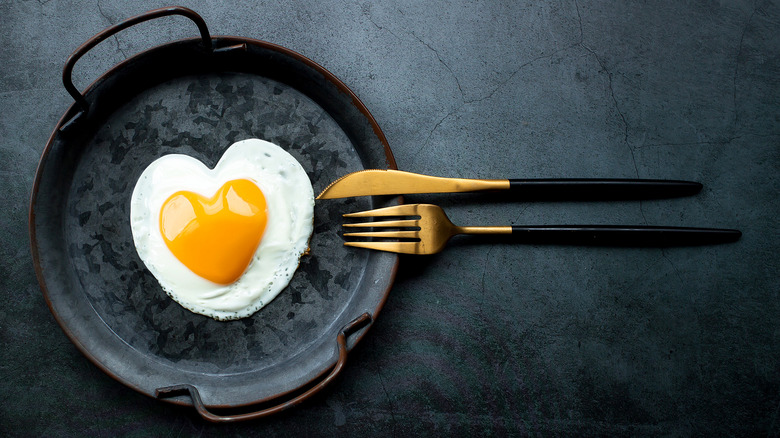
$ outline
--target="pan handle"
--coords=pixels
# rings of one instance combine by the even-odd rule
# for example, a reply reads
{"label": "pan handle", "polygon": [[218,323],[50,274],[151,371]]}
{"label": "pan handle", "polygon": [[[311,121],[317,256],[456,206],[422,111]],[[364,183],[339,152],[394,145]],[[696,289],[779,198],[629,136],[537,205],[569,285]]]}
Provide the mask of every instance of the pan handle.
{"label": "pan handle", "polygon": [[136,16],[127,19],[102,31],[89,39],[75,50],[66,61],[63,71],[63,83],[66,89],[74,99],[84,112],[88,111],[89,106],[86,100],[83,96],[73,84],[72,79],[72,73],[75,63],[85,54],[101,42],[122,30],[142,22],[165,16],[174,15],[181,15],[186,17],[193,21],[197,25],[201,35],[202,42],[206,49],[212,51],[212,44],[210,35],[205,22],[202,17],[190,9],[178,6],[174,6],[151,10]]}
{"label": "pan handle", "polygon": [[233,422],[256,419],[275,414],[297,405],[306,399],[318,392],[331,382],[341,371],[347,359],[347,336],[372,321],[372,316],[368,313],[364,313],[345,325],[337,335],[337,345],[339,354],[337,362],[329,374],[321,381],[301,394],[290,400],[259,411],[234,415],[218,415],[209,411],[204,404],[196,387],[189,384],[182,384],[158,389],[154,392],[157,398],[163,398],[188,393],[198,413],[206,420],[213,422]]}

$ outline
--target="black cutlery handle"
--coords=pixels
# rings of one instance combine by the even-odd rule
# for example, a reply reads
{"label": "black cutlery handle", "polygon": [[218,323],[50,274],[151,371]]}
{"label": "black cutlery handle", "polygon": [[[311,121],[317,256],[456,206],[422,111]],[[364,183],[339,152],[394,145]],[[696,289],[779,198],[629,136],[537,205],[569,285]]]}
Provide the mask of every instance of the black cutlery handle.
{"label": "black cutlery handle", "polygon": [[742,234],[739,230],[725,229],[649,226],[620,226],[598,225],[557,225],[555,226],[512,226],[512,238],[524,243],[579,245],[626,246],[643,246],[658,247],[704,245],[734,242],[738,240]]}
{"label": "black cutlery handle", "polygon": [[601,199],[649,199],[688,196],[693,195],[701,191],[703,185],[697,182],[673,180],[631,179],[510,179],[510,190],[519,197],[526,199],[568,199],[572,200]]}

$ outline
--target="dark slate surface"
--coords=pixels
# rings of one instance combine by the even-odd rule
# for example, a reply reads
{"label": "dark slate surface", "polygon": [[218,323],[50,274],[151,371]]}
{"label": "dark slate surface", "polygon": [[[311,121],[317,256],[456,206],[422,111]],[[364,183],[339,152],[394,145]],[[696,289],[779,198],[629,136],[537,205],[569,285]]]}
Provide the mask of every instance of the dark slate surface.
{"label": "dark slate surface", "polygon": [[[161,3],[101,1],[96,4],[30,0],[1,2],[0,87],[0,177],[4,207],[0,211],[0,343],[0,425],[3,435],[68,436],[151,436],[218,434],[248,436],[294,434],[320,436],[368,434],[547,435],[780,435],[780,296],[777,219],[780,160],[780,6],[775,2],[403,2],[241,3],[228,7],[201,1],[181,2],[202,14],[214,34],[238,35],[272,41],[315,59],[350,86],[371,110],[387,136],[401,169],[448,176],[475,177],[629,177],[691,179],[703,182],[705,189],[695,197],[671,200],[571,203],[505,202],[464,195],[410,195],[407,200],[441,204],[457,224],[615,223],[740,228],[745,234],[737,244],[697,248],[648,249],[517,246],[457,240],[437,257],[402,257],[397,284],[373,328],[353,352],[342,375],[318,396],[294,410],[255,423],[221,426],[204,423],[190,408],[171,406],[135,393],[103,374],[68,341],[47,308],[35,278],[27,234],[27,203],[37,162],[51,130],[71,101],[59,81],[64,60],[77,45],[103,28]],[[80,88],[128,55],[165,41],[194,35],[194,26],[180,18],[168,18],[112,37],[77,64],[73,79]]]}

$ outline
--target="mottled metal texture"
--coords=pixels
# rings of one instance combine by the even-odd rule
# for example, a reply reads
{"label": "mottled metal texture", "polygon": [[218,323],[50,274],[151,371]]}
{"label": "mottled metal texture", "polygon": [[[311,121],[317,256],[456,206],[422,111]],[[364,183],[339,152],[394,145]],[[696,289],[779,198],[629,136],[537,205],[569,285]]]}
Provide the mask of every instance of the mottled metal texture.
{"label": "mottled metal texture", "polygon": [[[694,180],[705,184],[700,195],[675,200],[577,203],[511,202],[468,195],[407,196],[405,201],[441,204],[455,223],[481,224],[621,223],[738,228],[745,233],[738,243],[716,247],[657,250],[494,245],[456,238],[436,257],[402,257],[396,283],[380,315],[332,385],[297,408],[254,423],[215,426],[202,421],[192,408],[168,405],[125,388],[88,362],[65,336],[47,308],[34,274],[27,235],[26,209],[36,165],[53,126],[73,100],[61,85],[62,63],[78,44],[113,22],[161,5],[151,0],[82,2],[22,1],[0,2],[0,104],[0,186],[5,207],[0,210],[0,395],[0,427],[4,435],[69,436],[549,436],[777,436],[780,432],[780,370],[778,213],[780,209],[780,109],[780,8],[777,1],[532,1],[410,0],[315,2],[185,1],[203,15],[212,33],[260,38],[291,48],[319,62],[350,86],[378,119],[402,170],[464,178],[662,178]],[[169,18],[108,39],[75,67],[74,81],[80,89],[121,60],[158,43],[197,35],[195,26],[184,18]]]}
{"label": "mottled metal texture", "polygon": [[[367,208],[381,200],[366,198],[316,204],[309,255],[304,256],[288,287],[277,298],[249,318],[224,323],[186,310],[167,296],[136,254],[130,224],[130,198],[139,176],[150,163],[161,156],[176,153],[192,156],[212,168],[230,144],[248,138],[261,138],[283,147],[304,166],[316,193],[337,176],[364,168],[389,166],[393,157],[384,155],[385,147],[368,117],[340,85],[296,56],[252,41],[229,51],[218,51],[222,47],[237,47],[237,41],[220,39],[214,54],[200,48],[200,40],[190,40],[143,53],[100,78],[85,95],[89,110],[67,120],[82,105],[74,106],[54,134],[41,162],[31,210],[35,261],[46,297],[64,330],[91,360],[115,378],[150,396],[160,388],[183,384],[195,386],[205,406],[240,406],[271,399],[302,387],[330,369],[340,356],[336,343],[339,329],[362,314],[377,315],[395,275],[395,256],[348,251],[340,238],[340,215],[345,208]],[[332,114],[325,109],[345,106]],[[186,395],[177,401],[189,403]]]}
{"label": "mottled metal texture", "polygon": [[250,412],[246,412],[223,414],[214,413],[212,409],[204,403],[200,395],[200,390],[196,386],[189,384],[181,384],[157,389],[154,394],[161,399],[167,399],[183,392],[189,396],[193,405],[204,420],[216,423],[225,423],[255,420],[279,413],[292,407],[296,406],[321,390],[337,377],[345,365],[348,354],[348,342],[347,337],[355,331],[372,322],[372,316],[366,312],[344,325],[337,335],[338,360],[332,368],[324,378],[312,380],[310,384],[301,386],[295,394],[286,394],[286,397],[269,402],[271,406],[261,408],[253,405]]}

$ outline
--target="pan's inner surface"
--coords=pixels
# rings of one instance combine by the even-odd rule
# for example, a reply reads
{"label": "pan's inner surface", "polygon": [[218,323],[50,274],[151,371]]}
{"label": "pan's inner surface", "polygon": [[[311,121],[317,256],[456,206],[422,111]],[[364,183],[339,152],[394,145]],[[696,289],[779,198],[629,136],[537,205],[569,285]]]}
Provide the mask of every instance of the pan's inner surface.
{"label": "pan's inner surface", "polygon": [[[207,50],[197,38],[163,45],[130,58],[102,76],[85,93],[88,111],[70,107],[47,144],[36,175],[30,211],[33,256],[41,286],[55,318],[75,345],[102,370],[135,390],[155,398],[157,389],[182,384],[194,385],[207,407],[243,406],[283,397],[324,377],[337,361],[336,335],[343,326],[367,313],[375,318],[390,290],[398,260],[394,254],[351,250],[341,245],[341,215],[346,212],[395,204],[399,199],[376,197],[316,202],[311,254],[304,257],[288,288],[252,317],[224,323],[187,311],[167,297],[136,255],[129,223],[129,202],[137,178],[150,162],[168,153],[188,154],[212,168],[232,142],[253,137],[275,142],[296,157],[310,176],[315,194],[343,174],[367,168],[396,168],[381,130],[357,98],[331,74],[295,52],[260,41],[231,37],[213,38],[215,50]],[[367,330],[365,326],[346,339],[350,349]],[[190,403],[189,397],[179,396],[168,401]]]}
{"label": "pan's inner surface", "polygon": [[292,282],[274,301],[249,318],[224,323],[189,312],[168,297],[138,257],[134,247],[129,222],[129,202],[137,178],[147,165],[164,154],[188,154],[212,168],[229,145],[245,138],[259,138],[274,142],[291,153],[305,168],[317,193],[340,175],[365,168],[348,136],[326,111],[295,88],[261,76],[239,73],[219,73],[177,78],[147,90],[120,106],[83,146],[68,194],[63,220],[67,256],[92,308],[117,336],[136,351],[182,370],[212,374],[235,374],[281,364],[301,353],[326,332],[357,290],[367,261],[367,252],[345,249],[340,236],[341,213],[371,208],[367,198],[317,202],[310,256],[304,256]]}

